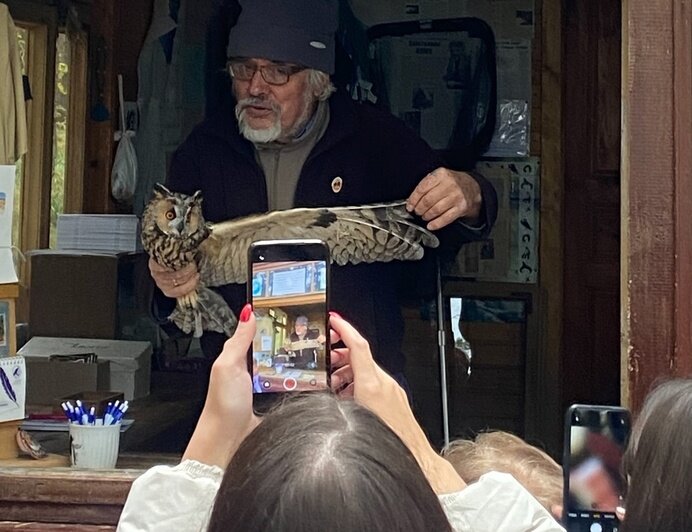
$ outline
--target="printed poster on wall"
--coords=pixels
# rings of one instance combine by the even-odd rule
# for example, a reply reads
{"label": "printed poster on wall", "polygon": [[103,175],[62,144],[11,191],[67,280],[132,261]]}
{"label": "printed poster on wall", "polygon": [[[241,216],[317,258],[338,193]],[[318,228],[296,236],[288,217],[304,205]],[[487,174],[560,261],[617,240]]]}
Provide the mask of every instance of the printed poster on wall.
{"label": "printed poster on wall", "polygon": [[473,278],[477,280],[522,283],[537,283],[539,259],[538,253],[540,197],[540,167],[538,158],[533,157],[520,160],[503,160],[481,161],[476,165],[476,170],[490,180],[498,194],[498,219],[488,239],[478,242],[472,242],[463,246],[452,268],[451,275]]}
{"label": "printed poster on wall", "polygon": [[13,165],[0,165],[0,284],[11,283],[15,283],[18,281],[14,265],[11,248],[12,244],[12,235],[14,203],[14,193],[15,175],[16,167]]}

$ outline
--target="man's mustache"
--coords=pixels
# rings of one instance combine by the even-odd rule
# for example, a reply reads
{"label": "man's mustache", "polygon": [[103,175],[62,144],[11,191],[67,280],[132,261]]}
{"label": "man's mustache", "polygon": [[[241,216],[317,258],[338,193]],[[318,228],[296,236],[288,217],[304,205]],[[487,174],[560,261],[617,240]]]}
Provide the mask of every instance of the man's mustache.
{"label": "man's mustache", "polygon": [[236,111],[239,115],[246,107],[255,107],[264,109],[271,110],[277,113],[280,112],[280,107],[275,103],[269,100],[258,98],[253,97],[240,100],[237,104]]}

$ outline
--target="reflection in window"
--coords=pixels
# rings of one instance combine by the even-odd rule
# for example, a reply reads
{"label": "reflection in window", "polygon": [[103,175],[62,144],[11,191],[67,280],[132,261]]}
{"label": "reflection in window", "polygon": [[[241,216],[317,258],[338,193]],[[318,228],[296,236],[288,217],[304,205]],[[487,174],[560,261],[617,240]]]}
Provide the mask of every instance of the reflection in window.
{"label": "reflection in window", "polygon": [[50,247],[55,249],[57,238],[57,221],[58,215],[64,213],[65,168],[66,170],[69,97],[70,73],[69,69],[70,59],[70,48],[69,41],[65,33],[60,32],[56,44],[56,54],[53,129],[53,154],[50,209]]}
{"label": "reflection in window", "polygon": [[[15,185],[14,198],[14,208],[12,226],[12,242],[14,246],[20,247],[21,227],[21,217],[23,174],[24,166],[22,157],[16,163]],[[28,32],[24,27],[17,26],[17,37],[21,66],[23,75],[26,75],[27,71]]]}

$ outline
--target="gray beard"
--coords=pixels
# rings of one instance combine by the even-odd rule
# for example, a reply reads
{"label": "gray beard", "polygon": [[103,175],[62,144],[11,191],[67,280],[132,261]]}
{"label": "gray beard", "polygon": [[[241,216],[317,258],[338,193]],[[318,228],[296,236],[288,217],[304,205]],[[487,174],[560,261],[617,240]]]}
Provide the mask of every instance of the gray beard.
{"label": "gray beard", "polygon": [[246,106],[252,102],[254,98],[249,98],[239,101],[235,108],[235,114],[238,122],[240,134],[251,142],[263,144],[273,142],[278,140],[287,141],[293,140],[297,132],[301,131],[312,115],[312,105],[313,99],[309,93],[305,94],[305,108],[302,115],[299,119],[294,127],[289,132],[284,132],[281,125],[281,109],[272,105],[276,118],[270,127],[261,129],[255,129],[250,126],[245,119],[245,112]]}
{"label": "gray beard", "polygon": [[239,103],[236,107],[236,116],[238,121],[240,133],[248,140],[254,143],[268,143],[277,140],[281,135],[282,131],[279,112],[275,110],[276,118],[269,128],[255,129],[250,126],[245,119],[245,108]]}

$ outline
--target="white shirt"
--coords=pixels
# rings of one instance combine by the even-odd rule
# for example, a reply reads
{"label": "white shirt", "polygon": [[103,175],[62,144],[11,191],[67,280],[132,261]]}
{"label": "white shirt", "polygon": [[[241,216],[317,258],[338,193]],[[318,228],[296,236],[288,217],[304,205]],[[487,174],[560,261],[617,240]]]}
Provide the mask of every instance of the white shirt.
{"label": "white shirt", "polygon": [[[220,468],[188,460],[176,466],[154,466],[134,481],[126,502],[117,528],[118,532],[174,531],[179,532],[198,532],[206,530],[216,494],[224,472]],[[453,529],[457,532],[564,532],[564,530],[540,504],[509,474],[492,472],[484,475],[478,481],[459,492],[441,495],[439,499]]]}

